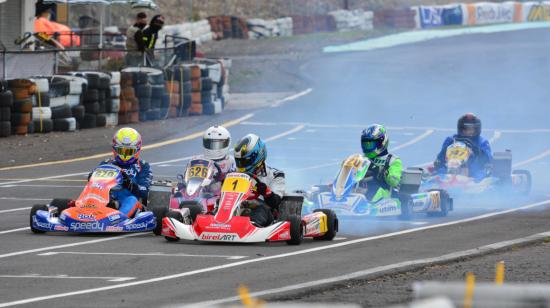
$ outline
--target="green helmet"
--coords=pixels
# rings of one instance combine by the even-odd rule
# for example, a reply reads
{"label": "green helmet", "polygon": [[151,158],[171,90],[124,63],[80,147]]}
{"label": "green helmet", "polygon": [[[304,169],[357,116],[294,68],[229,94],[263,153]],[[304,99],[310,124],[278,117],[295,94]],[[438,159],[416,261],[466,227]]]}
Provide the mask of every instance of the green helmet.
{"label": "green helmet", "polygon": [[374,124],[363,130],[361,137],[361,144],[363,152],[368,158],[373,159],[387,151],[389,140],[387,136],[386,130],[384,126],[378,124]]}

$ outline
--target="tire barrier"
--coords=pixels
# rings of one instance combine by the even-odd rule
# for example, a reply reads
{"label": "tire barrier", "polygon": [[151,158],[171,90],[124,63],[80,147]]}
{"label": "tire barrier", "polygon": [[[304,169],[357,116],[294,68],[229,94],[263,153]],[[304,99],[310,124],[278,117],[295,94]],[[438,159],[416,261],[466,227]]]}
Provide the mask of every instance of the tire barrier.
{"label": "tire barrier", "polygon": [[90,71],[70,72],[65,75],[55,75],[47,77],[36,77],[29,79],[18,79],[0,82],[0,136],[6,137],[13,134],[48,133],[52,131],[68,131],[149,121],[193,115],[208,115],[221,113],[228,100],[229,87],[228,83],[231,59],[202,59],[185,64],[173,66],[165,70],[143,67],[127,68],[120,72],[107,73]]}
{"label": "tire barrier", "polygon": [[162,30],[159,33],[159,38],[157,41],[157,47],[164,47],[164,42],[167,35],[172,36],[180,37],[184,37],[190,40],[194,41],[199,44],[213,40],[214,32],[211,28],[211,23],[209,23],[209,20],[201,20],[196,22],[171,25],[164,26]]}
{"label": "tire barrier", "polygon": [[375,28],[389,28],[408,29],[412,29],[416,28],[416,11],[408,8],[402,9],[384,9],[375,11],[374,14],[373,24]]}
{"label": "tire barrier", "polygon": [[337,30],[341,32],[346,31],[361,30],[359,31],[372,30],[373,28],[373,21],[374,15],[372,11],[354,10],[351,11],[347,10],[338,10],[327,13],[333,17],[336,23]]}
{"label": "tire barrier", "polygon": [[311,16],[291,16],[293,23],[293,32],[295,35],[312,33],[319,32],[333,32],[337,30],[336,21],[332,16],[326,15],[315,15]]}
{"label": "tire barrier", "polygon": [[246,20],[235,16],[214,16],[207,18],[210,25],[214,40],[219,40],[232,38],[239,39],[248,39],[249,35],[248,31],[249,32]]}
{"label": "tire barrier", "polygon": [[250,39],[258,39],[267,37],[292,36],[293,34],[293,25],[292,18],[288,17],[283,18],[275,19],[272,20],[257,19],[247,19],[247,26],[249,30],[248,34]]}

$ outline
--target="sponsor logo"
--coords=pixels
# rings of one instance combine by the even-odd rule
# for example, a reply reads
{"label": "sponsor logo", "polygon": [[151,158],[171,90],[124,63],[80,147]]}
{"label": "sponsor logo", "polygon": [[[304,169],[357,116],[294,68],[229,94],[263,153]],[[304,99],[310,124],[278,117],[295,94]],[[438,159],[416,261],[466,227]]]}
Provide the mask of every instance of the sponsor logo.
{"label": "sponsor logo", "polygon": [[59,216],[60,221],[61,220],[65,220],[67,216],[66,215],[64,212]]}
{"label": "sponsor logo", "polygon": [[200,238],[201,240],[218,241],[234,241],[240,238],[238,236],[237,234],[212,233],[208,233],[206,232],[201,234]]}
{"label": "sponsor logo", "polygon": [[397,212],[399,212],[399,210],[396,204],[393,200],[387,200],[380,202],[377,204],[378,208],[378,213],[381,214],[391,214]]}
{"label": "sponsor logo", "polygon": [[290,234],[288,230],[286,231],[285,231],[279,234],[279,238],[282,239],[290,239]]}
{"label": "sponsor logo", "polygon": [[123,227],[115,226],[107,226],[105,230],[105,231],[110,232],[118,232],[123,231]]}
{"label": "sponsor logo", "polygon": [[92,214],[78,214],[77,217],[82,220],[95,220],[95,216]]}
{"label": "sponsor logo", "polygon": [[81,208],[96,208],[96,205],[92,203],[89,203],[81,205]]}
{"label": "sponsor logo", "polygon": [[227,224],[217,223],[213,223],[208,226],[214,228],[230,229],[231,227],[231,225]]}
{"label": "sponsor logo", "polygon": [[54,228],[54,230],[59,231],[68,231],[69,229],[68,227],[60,225],[56,225]]}
{"label": "sponsor logo", "polygon": [[105,224],[96,221],[94,222],[85,222],[87,223],[81,222],[74,222],[70,224],[70,228],[73,229],[103,229],[104,225]]}
{"label": "sponsor logo", "polygon": [[41,228],[48,229],[50,229],[52,225],[49,223],[44,223],[37,220],[36,216],[34,216],[33,219],[35,225]]}
{"label": "sponsor logo", "polygon": [[119,220],[122,217],[118,214],[116,214],[108,216],[109,221],[111,221],[111,222]]}
{"label": "sponsor logo", "polygon": [[96,182],[92,184],[91,187],[92,188],[97,188],[99,190],[103,190],[104,188],[104,186],[97,182]]}
{"label": "sponsor logo", "polygon": [[144,222],[140,223],[134,224],[130,224],[123,226],[128,230],[145,229],[146,229],[148,225],[148,222]]}

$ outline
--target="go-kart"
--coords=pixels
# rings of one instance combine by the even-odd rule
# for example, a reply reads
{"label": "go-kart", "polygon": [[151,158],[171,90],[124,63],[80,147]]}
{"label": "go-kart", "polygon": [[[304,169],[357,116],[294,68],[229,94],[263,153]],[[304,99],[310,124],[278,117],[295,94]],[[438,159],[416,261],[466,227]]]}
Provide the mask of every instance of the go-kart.
{"label": "go-kart", "polygon": [[[213,213],[216,202],[219,199],[221,194],[219,189],[213,192],[206,190],[214,180],[214,176],[221,172],[220,168],[211,160],[197,158],[191,160],[187,166],[184,175],[178,175],[178,182],[174,188],[173,193],[170,199],[170,209],[180,209],[183,207],[189,207],[193,211],[199,211],[196,213]],[[201,208],[192,206],[197,203],[201,204]]]}
{"label": "go-kart", "polygon": [[473,145],[466,139],[457,139],[446,148],[446,173],[439,174],[434,166],[429,166],[426,168],[423,182],[420,190],[445,189],[452,195],[473,195],[491,192],[511,192],[525,195],[529,194],[531,187],[531,175],[529,171],[525,170],[512,170],[512,152],[508,150],[504,152],[495,152],[493,155],[493,162],[487,177],[480,180],[469,176],[468,161],[474,157]]}
{"label": "go-kart", "polygon": [[279,207],[280,212],[276,213],[274,222],[266,227],[257,226],[251,222],[249,215],[251,206],[259,201],[255,189],[255,179],[245,173],[231,173],[226,176],[221,189],[221,198],[215,214],[199,214],[189,217],[189,213],[186,208],[178,210],[171,209],[163,221],[162,235],[169,241],[176,241],[180,239],[201,241],[245,243],[284,241],[291,245],[299,245],[305,236],[321,240],[332,240],[335,236],[338,229],[338,219],[332,210],[322,209],[311,214],[301,217],[301,208],[303,201],[303,195],[285,195]]}
{"label": "go-kart", "polygon": [[411,168],[403,171],[399,189],[392,192],[395,197],[381,199],[375,202],[370,202],[367,198],[370,180],[374,180],[369,173],[370,160],[359,153],[348,157],[342,164],[333,183],[329,185],[315,185],[312,190],[307,193],[308,199],[304,208],[304,213],[308,213],[318,209],[332,209],[341,220],[374,217],[389,217],[394,216],[405,220],[410,219],[415,213],[425,213],[429,216],[447,216],[448,212],[453,210],[453,201],[445,190],[437,189],[419,193],[419,188],[422,176],[422,170]]}
{"label": "go-kart", "polygon": [[[30,214],[30,227],[33,233],[43,233],[48,231],[71,232],[83,233],[90,232],[143,232],[152,231],[157,235],[161,234],[162,219],[168,210],[166,206],[149,204],[146,211],[139,212],[132,217],[128,217],[118,210],[118,201],[111,199],[111,192],[123,189],[124,185],[130,181],[121,169],[115,165],[107,164],[98,167],[93,171],[83,191],[76,200],[64,199],[55,199],[46,205],[33,205]],[[148,202],[144,200],[144,205]]]}

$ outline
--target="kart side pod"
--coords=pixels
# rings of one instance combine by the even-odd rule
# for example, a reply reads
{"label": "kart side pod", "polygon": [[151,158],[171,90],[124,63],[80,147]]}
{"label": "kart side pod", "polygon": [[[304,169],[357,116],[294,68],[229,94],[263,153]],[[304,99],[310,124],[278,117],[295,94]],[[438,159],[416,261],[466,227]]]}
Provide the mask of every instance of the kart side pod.
{"label": "kart side pod", "polygon": [[402,172],[402,174],[399,191],[402,194],[409,194],[407,195],[418,193],[421,182],[423,172],[421,168],[408,168]]}

